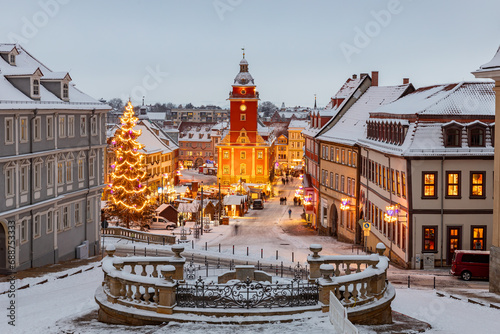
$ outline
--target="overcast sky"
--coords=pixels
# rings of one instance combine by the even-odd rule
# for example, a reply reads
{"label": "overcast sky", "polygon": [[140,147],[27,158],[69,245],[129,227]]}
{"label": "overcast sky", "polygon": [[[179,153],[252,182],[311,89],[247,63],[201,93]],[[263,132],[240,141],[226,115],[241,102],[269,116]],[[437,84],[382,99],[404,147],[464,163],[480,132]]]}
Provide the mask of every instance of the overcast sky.
{"label": "overcast sky", "polygon": [[19,41],[29,52],[54,71],[69,71],[78,88],[96,98],[130,97],[136,105],[144,94],[147,103],[165,102],[182,103],[228,105],[226,98],[239,68],[241,48],[245,48],[250,72],[254,78],[262,100],[289,106],[313,106],[315,93],[320,107],[324,106],[348,77],[355,73],[380,71],[380,85],[401,85],[403,77],[408,77],[416,87],[472,79],[471,72],[491,59],[500,45],[500,0],[383,0],[196,0],[84,0],[34,0],[12,1],[1,0],[2,16],[0,20],[0,40],[4,42]]}

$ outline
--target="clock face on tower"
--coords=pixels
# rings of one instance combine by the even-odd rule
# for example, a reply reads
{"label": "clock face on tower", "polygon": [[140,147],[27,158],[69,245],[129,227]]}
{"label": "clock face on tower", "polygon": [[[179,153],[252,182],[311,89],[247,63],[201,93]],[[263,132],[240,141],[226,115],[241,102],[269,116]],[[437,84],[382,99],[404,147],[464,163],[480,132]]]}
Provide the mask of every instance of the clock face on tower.
{"label": "clock face on tower", "polygon": [[241,105],[240,108],[241,111],[245,111],[247,109],[246,105]]}

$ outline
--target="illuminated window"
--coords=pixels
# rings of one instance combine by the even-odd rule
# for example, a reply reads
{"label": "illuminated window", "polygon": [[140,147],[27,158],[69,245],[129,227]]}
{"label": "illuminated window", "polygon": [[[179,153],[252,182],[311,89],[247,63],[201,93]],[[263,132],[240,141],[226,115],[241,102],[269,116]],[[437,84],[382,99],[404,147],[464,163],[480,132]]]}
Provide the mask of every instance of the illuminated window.
{"label": "illuminated window", "polygon": [[261,151],[257,151],[257,158],[259,159],[263,159],[263,152]]}
{"label": "illuminated window", "polygon": [[246,174],[246,164],[241,164],[240,167],[240,174],[242,175]]}
{"label": "illuminated window", "polygon": [[241,114],[240,117],[241,122],[242,121],[246,121],[246,114]]}
{"label": "illuminated window", "polygon": [[423,172],[423,186],[422,197],[425,198],[437,198],[436,186],[437,184],[437,173],[433,172]]}
{"label": "illuminated window", "polygon": [[244,160],[245,158],[246,160],[246,151],[245,153],[244,151],[240,153],[240,159]]}
{"label": "illuminated window", "polygon": [[437,247],[436,243],[437,237],[437,227],[435,226],[430,227],[428,226],[423,226],[423,251],[426,252],[433,252],[437,251]]}
{"label": "illuminated window", "polygon": [[224,150],[223,153],[223,158],[225,159],[229,159],[229,152],[228,150]]}
{"label": "illuminated window", "polygon": [[263,173],[263,168],[260,166],[258,166],[257,169],[257,174],[262,175]]}
{"label": "illuminated window", "polygon": [[28,140],[28,131],[27,127],[28,119],[27,117],[21,117],[20,120],[20,133],[19,131],[20,137],[20,141],[23,142],[27,142]]}
{"label": "illuminated window", "polygon": [[335,160],[338,164],[340,161],[339,148],[336,148],[336,156]]}
{"label": "illuminated window", "polygon": [[446,175],[446,197],[455,198],[460,198],[460,172],[447,172]]}
{"label": "illuminated window", "polygon": [[397,195],[399,196],[401,195],[400,178],[399,171],[396,171],[396,181],[397,185],[396,187],[397,191]]}
{"label": "illuminated window", "polygon": [[471,229],[472,229],[471,233],[472,239],[471,248],[475,250],[486,250],[486,237],[485,239],[486,233],[486,226],[472,226]]}
{"label": "illuminated window", "polygon": [[403,198],[406,198],[406,177],[404,172],[401,173],[402,189],[402,194]]}
{"label": "illuminated window", "polygon": [[485,172],[471,172],[471,186],[470,184],[471,191],[470,198],[485,198]]}

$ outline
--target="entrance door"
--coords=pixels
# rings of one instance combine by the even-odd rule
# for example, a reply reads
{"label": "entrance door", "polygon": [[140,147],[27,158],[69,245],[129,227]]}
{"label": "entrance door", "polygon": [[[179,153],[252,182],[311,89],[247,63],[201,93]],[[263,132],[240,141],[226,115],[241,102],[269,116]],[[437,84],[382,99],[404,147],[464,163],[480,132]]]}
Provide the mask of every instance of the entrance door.
{"label": "entrance door", "polygon": [[463,249],[462,248],[462,228],[459,226],[448,226],[447,229],[447,251],[446,264],[451,265],[453,257],[455,250]]}
{"label": "entrance door", "polygon": [[337,237],[338,231],[338,216],[337,209],[335,205],[336,204],[332,204],[330,210],[330,215],[331,221],[330,219],[330,224],[329,229],[330,227],[330,232],[329,234],[335,237]]}
{"label": "entrance door", "polygon": [[0,223],[0,270],[5,269],[7,265],[7,261],[6,240],[6,232],[4,228],[3,224]]}

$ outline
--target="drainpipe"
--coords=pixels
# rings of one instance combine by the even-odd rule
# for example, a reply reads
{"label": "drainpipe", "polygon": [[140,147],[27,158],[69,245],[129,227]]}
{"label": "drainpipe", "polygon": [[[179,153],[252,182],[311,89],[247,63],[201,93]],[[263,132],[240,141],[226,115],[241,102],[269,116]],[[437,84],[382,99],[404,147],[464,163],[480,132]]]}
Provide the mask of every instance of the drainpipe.
{"label": "drainpipe", "polygon": [[[34,219],[33,210],[30,210],[31,223],[30,234],[30,267],[33,267],[34,249],[33,251],[34,243]],[[33,124],[35,118],[37,117],[38,109],[33,109],[33,116],[30,120],[30,129],[29,133],[30,139],[29,141],[30,145],[30,156],[33,152],[33,133],[34,129]],[[29,171],[30,179],[30,183],[29,181],[30,188],[33,188],[33,158],[30,158],[30,167]],[[32,205],[34,200],[33,198],[34,190],[30,191],[30,205]]]}
{"label": "drainpipe", "polygon": [[[392,196],[393,189],[392,188],[393,184],[392,173],[390,156],[386,154],[383,155],[387,158],[388,158],[388,162],[389,172],[387,177],[388,181],[390,179],[389,203],[389,207],[393,205]],[[392,221],[390,221],[389,224],[389,237],[390,243],[389,256],[389,260],[391,260],[391,256],[393,243],[393,237],[394,233],[393,229],[394,229]]]}
{"label": "drainpipe", "polygon": [[443,253],[444,233],[444,189],[445,183],[444,185],[445,180],[444,173],[444,166],[445,156],[443,155],[441,163],[441,177],[442,181],[441,192],[441,200],[440,217],[441,231],[440,236],[441,234],[440,251],[440,255],[441,267],[443,267]]}

